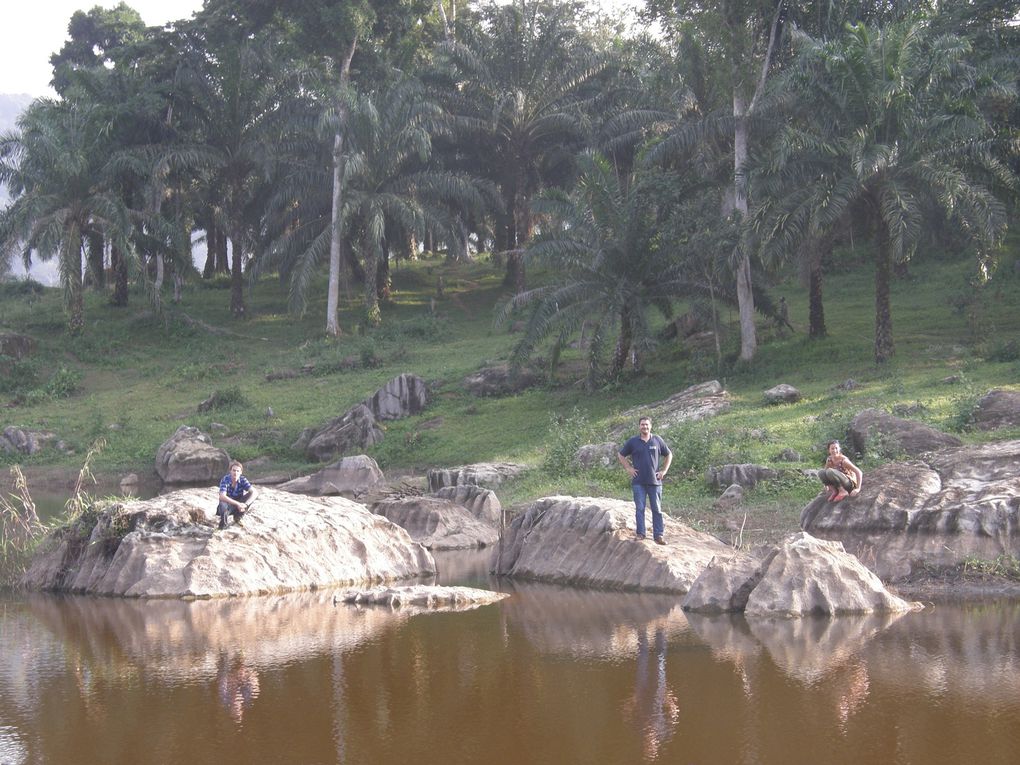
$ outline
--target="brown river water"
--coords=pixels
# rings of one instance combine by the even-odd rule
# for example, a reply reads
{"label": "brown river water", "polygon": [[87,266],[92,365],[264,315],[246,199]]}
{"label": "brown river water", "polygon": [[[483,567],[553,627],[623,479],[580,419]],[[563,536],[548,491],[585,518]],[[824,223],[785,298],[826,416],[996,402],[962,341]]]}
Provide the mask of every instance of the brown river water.
{"label": "brown river water", "polygon": [[9,594],[0,596],[0,765],[203,765],[466,764],[675,763],[771,765],[830,763],[1015,765],[1020,762],[1020,601],[940,606],[897,617],[773,620],[684,615],[675,596],[598,592],[492,579],[486,572],[486,553],[438,554],[441,584],[465,584],[512,593],[500,603],[462,612],[414,613],[333,604],[333,591],[198,602],[152,601]]}

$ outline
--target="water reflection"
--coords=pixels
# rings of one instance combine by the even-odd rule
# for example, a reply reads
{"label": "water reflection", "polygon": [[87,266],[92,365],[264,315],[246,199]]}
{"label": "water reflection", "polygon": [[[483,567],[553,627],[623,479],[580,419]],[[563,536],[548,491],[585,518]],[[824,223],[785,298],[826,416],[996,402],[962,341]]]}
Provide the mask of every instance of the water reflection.
{"label": "water reflection", "polygon": [[666,670],[667,641],[665,631],[661,625],[655,625],[651,642],[648,636],[650,628],[646,626],[637,630],[637,645],[636,678],[634,692],[624,704],[624,714],[640,733],[643,755],[648,761],[658,758],[663,746],[673,735],[679,719],[679,704],[667,681]]}
{"label": "water reflection", "polygon": [[225,652],[219,658],[217,684],[218,696],[221,703],[236,723],[241,723],[246,709],[250,707],[259,694],[260,685],[257,671],[245,662],[243,651],[239,651],[231,657]]}

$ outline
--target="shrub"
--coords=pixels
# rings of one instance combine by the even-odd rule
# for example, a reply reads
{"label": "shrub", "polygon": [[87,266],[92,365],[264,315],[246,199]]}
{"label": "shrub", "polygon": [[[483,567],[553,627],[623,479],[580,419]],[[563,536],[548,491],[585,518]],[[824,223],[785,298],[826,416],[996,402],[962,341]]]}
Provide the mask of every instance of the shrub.
{"label": "shrub", "polygon": [[28,358],[19,360],[9,357],[0,355],[0,393],[19,395],[23,395],[38,385],[38,372],[34,362]]}
{"label": "shrub", "polygon": [[47,382],[43,392],[48,396],[54,398],[66,398],[72,396],[80,390],[83,377],[80,371],[60,367],[50,378]]}

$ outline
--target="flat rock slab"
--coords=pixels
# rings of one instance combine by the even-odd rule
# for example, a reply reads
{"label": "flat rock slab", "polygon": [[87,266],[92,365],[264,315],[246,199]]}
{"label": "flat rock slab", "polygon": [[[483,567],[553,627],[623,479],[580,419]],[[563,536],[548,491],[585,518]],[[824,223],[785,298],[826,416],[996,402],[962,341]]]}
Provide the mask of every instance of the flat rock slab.
{"label": "flat rock slab", "polygon": [[731,406],[731,397],[718,381],[714,380],[691,386],[663,400],[624,412],[623,415],[630,423],[612,434],[621,439],[625,434],[635,431],[638,417],[646,415],[652,417],[653,427],[660,431],[682,422],[691,422],[709,418],[728,411]]}
{"label": "flat rock slab", "polygon": [[900,418],[877,409],[865,409],[855,416],[848,429],[849,439],[855,451],[861,454],[875,450],[877,441],[880,451],[917,456],[945,448],[963,445],[962,441],[953,435],[947,434],[923,423]]}
{"label": "flat rock slab", "polygon": [[241,525],[217,531],[215,522],[216,488],[180,490],[148,500],[111,503],[99,511],[94,527],[83,522],[52,532],[33,559],[23,581],[27,588],[97,595],[154,598],[205,598],[268,593],[403,580],[436,573],[431,553],[412,540],[404,530],[349,499],[300,496],[269,488],[260,488],[257,500]]}
{"label": "flat rock slab", "polygon": [[507,593],[502,593],[465,587],[416,585],[400,587],[380,587],[364,590],[349,590],[337,595],[336,602],[340,602],[362,606],[369,605],[396,608],[408,607],[429,610],[466,610],[497,602],[511,596]]}
{"label": "flat rock slab", "polygon": [[468,485],[480,486],[490,489],[496,489],[505,482],[518,476],[527,470],[527,466],[522,464],[505,462],[494,462],[492,463],[479,463],[450,468],[437,468],[428,470],[427,475],[429,490],[434,493],[445,487]]}
{"label": "flat rock slab", "polygon": [[556,496],[539,499],[517,516],[505,530],[502,542],[498,544],[490,565],[493,573],[518,578],[600,588],[685,593],[713,557],[729,553],[730,548],[712,536],[694,530],[668,517],[665,521],[665,546],[635,539],[634,505],[630,502],[614,499]]}
{"label": "flat rock slab", "polygon": [[955,566],[970,558],[994,560],[1001,555],[1020,556],[1020,439],[948,449],[912,461],[886,464],[866,473],[860,495],[830,504],[821,494],[801,511],[801,528],[817,537],[840,542],[885,581],[895,582],[921,570]]}
{"label": "flat rock slab", "polygon": [[371,510],[405,529],[414,540],[431,550],[461,549],[487,546],[497,542],[498,530],[495,524],[480,520],[467,508],[450,499],[428,496],[387,499],[374,503]]}
{"label": "flat rock slab", "polygon": [[359,499],[366,493],[381,486],[385,482],[385,477],[375,460],[365,455],[356,455],[343,458],[310,475],[295,478],[277,487],[283,491],[324,496],[329,495],[339,495],[351,499]]}

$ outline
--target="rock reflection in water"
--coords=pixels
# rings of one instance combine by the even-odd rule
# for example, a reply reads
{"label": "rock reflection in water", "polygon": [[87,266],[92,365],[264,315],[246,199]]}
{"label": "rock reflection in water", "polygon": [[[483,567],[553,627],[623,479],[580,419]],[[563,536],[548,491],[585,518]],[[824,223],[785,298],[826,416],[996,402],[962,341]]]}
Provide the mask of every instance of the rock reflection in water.
{"label": "rock reflection in water", "polygon": [[515,583],[506,581],[507,591],[515,595],[503,603],[502,608],[509,627],[519,629],[532,644],[542,652],[566,654],[577,657],[629,659],[637,653],[639,631],[654,622],[667,640],[688,630],[687,619],[675,595],[627,593],[577,589],[537,583]]}

